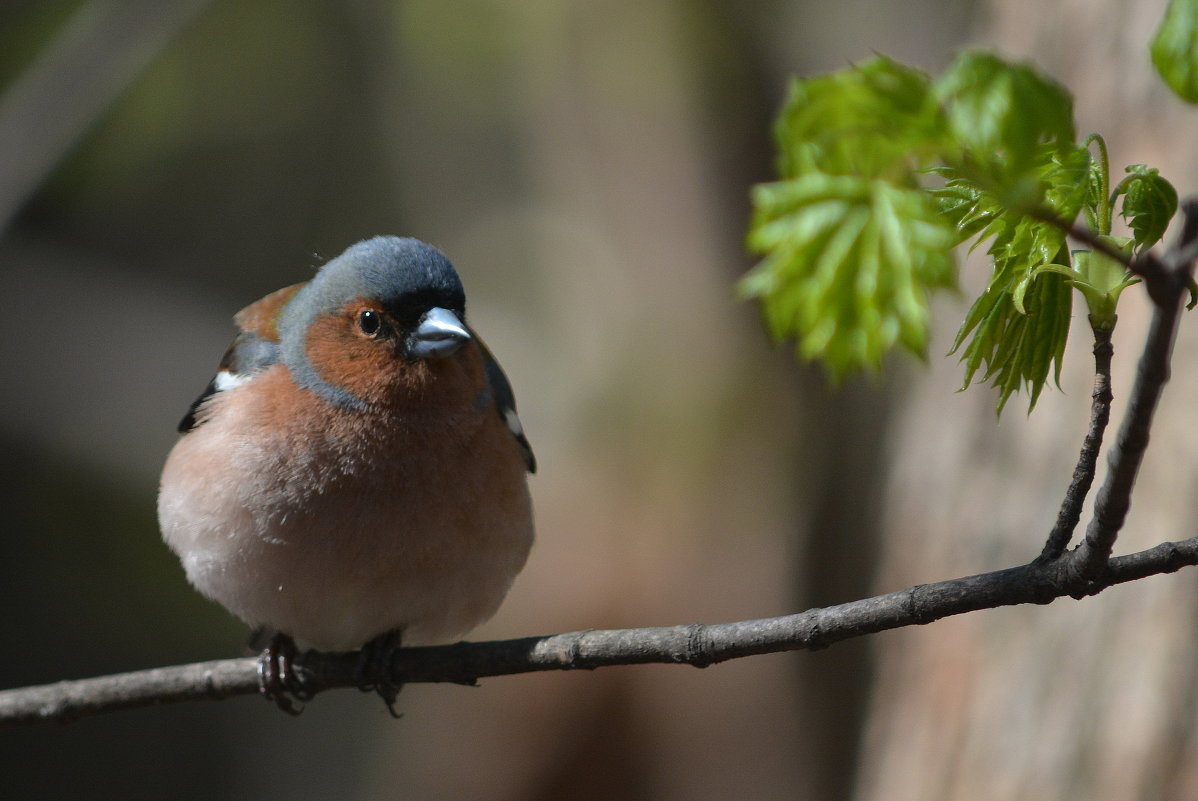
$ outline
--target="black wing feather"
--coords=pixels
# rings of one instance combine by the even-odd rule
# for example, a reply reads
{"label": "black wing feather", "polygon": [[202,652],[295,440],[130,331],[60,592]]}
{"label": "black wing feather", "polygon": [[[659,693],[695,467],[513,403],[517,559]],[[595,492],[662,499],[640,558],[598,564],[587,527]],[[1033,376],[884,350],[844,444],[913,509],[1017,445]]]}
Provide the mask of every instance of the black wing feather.
{"label": "black wing feather", "polygon": [[[248,377],[278,362],[280,358],[280,348],[277,342],[265,339],[252,332],[241,332],[234,339],[224,354],[219,367],[219,372],[224,372],[237,377]],[[191,405],[180,422],[177,430],[181,433],[187,433],[202,424],[203,420],[197,417],[199,408],[212,397],[223,390],[218,386],[218,381],[215,376],[203,391]]]}
{"label": "black wing feather", "polygon": [[521,427],[516,412],[516,402],[511,385],[497,360],[483,347],[486,376],[491,389],[496,410],[520,445],[528,472],[533,475],[536,471],[536,459],[530,444]]}

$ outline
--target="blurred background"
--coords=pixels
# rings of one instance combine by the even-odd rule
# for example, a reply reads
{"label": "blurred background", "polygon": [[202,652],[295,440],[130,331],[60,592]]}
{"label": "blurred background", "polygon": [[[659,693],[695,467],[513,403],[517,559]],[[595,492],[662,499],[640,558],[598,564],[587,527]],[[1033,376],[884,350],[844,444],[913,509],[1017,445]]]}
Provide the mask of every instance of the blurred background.
{"label": "blurred background", "polygon": [[[769,127],[789,77],[836,69],[879,52],[937,71],[966,44],[1033,59],[1076,91],[1079,129],[1107,135],[1115,171],[1133,161],[1157,165],[1184,193],[1198,188],[1194,116],[1153,80],[1145,51],[1165,0],[927,0],[824,3],[800,0],[374,1],[291,0],[0,0],[0,505],[1,688],[242,654],[245,627],[194,592],[158,536],[154,507],[158,473],[184,409],[206,383],[232,333],[231,314],[271,290],[303,279],[354,241],[380,233],[418,236],[444,249],[464,276],[473,321],[505,364],[541,465],[532,483],[540,540],[506,604],[472,639],[772,616],[1029,560],[1038,553],[1071,472],[1087,417],[1090,367],[1083,319],[1075,333],[1063,382],[1026,418],[1015,400],[999,423],[986,389],[956,395],[961,372],[946,352],[969,298],[940,298],[930,364],[894,359],[882,381],[853,380],[836,392],[765,339],[752,307],[735,300],[734,281],[752,264],[742,248],[749,186],[772,177]],[[1113,589],[1092,600],[983,612],[803,653],[754,657],[706,669],[646,666],[483,680],[480,687],[408,686],[394,722],[374,696],[328,692],[293,720],[254,698],[170,706],[0,732],[0,798],[389,799],[1168,799],[1198,794],[1195,575],[1186,571]],[[1187,320],[1121,552],[1193,535],[1198,430],[1191,423],[1195,325]],[[1145,324],[1144,304],[1126,295],[1115,340],[1117,420]],[[986,267],[974,263],[961,279],[967,293],[983,284]]]}

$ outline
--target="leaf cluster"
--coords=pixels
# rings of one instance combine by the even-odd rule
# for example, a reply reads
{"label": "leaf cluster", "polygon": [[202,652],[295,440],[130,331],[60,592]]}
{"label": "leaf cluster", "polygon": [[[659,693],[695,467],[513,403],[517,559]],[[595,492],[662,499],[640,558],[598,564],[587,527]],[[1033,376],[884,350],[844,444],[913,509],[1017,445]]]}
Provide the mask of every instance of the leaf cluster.
{"label": "leaf cluster", "polygon": [[[774,130],[780,180],[755,186],[748,246],[763,259],[740,283],[741,294],[759,300],[768,330],[776,340],[795,339],[800,357],[820,360],[835,381],[856,369],[876,370],[895,345],[924,358],[929,343],[931,293],[958,285],[955,251],[963,244],[984,245],[993,265],[986,289],[971,305],[954,343],[965,368],[964,387],[978,379],[996,386],[1000,411],[1014,392],[1026,388],[1032,406],[1049,380],[1059,377],[1076,288],[1085,300],[1094,326],[1112,327],[1119,293],[1135,282],[1126,268],[1132,256],[1159,241],[1177,208],[1177,192],[1155,169],[1135,164],[1112,191],[1105,145],[1098,136],[1077,142],[1070,92],[1029,64],[1008,62],[989,52],[968,51],[936,78],[882,56],[834,73],[793,81]],[[1126,264],[1101,254],[1067,250],[1066,233],[1081,219],[1094,236],[1126,255]],[[1119,199],[1131,238],[1111,237],[1112,210]],[[1163,59],[1198,64],[1198,47]],[[1195,33],[1178,22],[1166,42]],[[1198,6],[1198,0],[1174,0],[1173,6]]]}

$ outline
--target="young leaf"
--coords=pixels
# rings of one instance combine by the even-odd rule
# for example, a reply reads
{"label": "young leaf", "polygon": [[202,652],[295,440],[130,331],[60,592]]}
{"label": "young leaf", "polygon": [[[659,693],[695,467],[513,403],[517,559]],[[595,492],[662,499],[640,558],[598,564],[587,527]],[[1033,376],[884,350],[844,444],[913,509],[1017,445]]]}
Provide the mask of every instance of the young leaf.
{"label": "young leaf", "polygon": [[991,172],[1020,172],[1031,162],[1035,161],[1041,144],[1047,142],[1072,146],[1075,139],[1071,96],[1068,91],[1030,66],[1023,64],[1010,64],[991,54],[977,51],[967,51],[959,56],[936,83],[933,93],[946,105],[949,130],[965,151],[966,155]]}
{"label": "young leaf", "polygon": [[[783,181],[756,187],[749,247],[765,257],[739,284],[742,294],[760,299],[766,324],[776,339],[795,338],[800,356],[821,359],[834,378],[861,367],[877,368],[884,353],[897,343],[922,356],[928,342],[927,299],[930,290],[955,283],[951,248],[966,240],[988,241],[995,268],[987,291],[972,307],[952,349],[962,349],[968,386],[979,371],[999,388],[999,411],[1018,388],[1027,387],[1033,405],[1051,375],[1059,372],[1072,304],[1064,229],[1085,209],[1091,223],[1106,209],[1105,172],[1096,168],[1087,147],[1075,145],[1071,95],[1027,65],[1009,64],[987,53],[966,53],[934,85],[921,73],[880,57],[842,72],[793,82],[788,102],[775,128]],[[932,170],[945,181],[939,189],[921,189],[919,168],[934,157],[943,165]]]}
{"label": "young leaf", "polygon": [[955,171],[949,168],[938,168],[932,171],[946,179],[944,187],[928,190],[936,200],[939,210],[957,230],[961,243],[977,235],[981,239],[993,233],[992,228],[1004,213],[1004,208],[991,194],[981,189],[977,184],[962,177]]}
{"label": "young leaf", "polygon": [[1198,0],[1171,0],[1151,45],[1152,61],[1158,72],[1169,87],[1186,102],[1198,104]]}
{"label": "young leaf", "polygon": [[986,292],[973,304],[958,335],[955,350],[972,333],[972,337],[961,356],[966,365],[966,375],[961,390],[968,388],[980,366],[986,365],[982,380],[990,380],[999,392],[996,412],[1000,415],[1011,395],[1024,386],[1029,392],[1029,413],[1047,382],[1050,370],[1058,383],[1072,307],[1072,293],[1065,276],[1056,271],[1042,270],[1023,286],[1022,301],[1027,313],[1016,310],[1014,292]]}
{"label": "young leaf", "polygon": [[951,251],[959,238],[926,192],[867,178],[810,173],[794,180],[756,186],[753,195],[755,214],[748,241],[751,249],[766,256],[739,284],[742,294],[760,299],[766,324],[775,339],[796,338],[799,355],[807,359],[819,358],[837,380],[850,370],[879,367],[882,356],[897,343],[922,357],[928,344],[928,291],[954,285],[955,271]]}
{"label": "young leaf", "polygon": [[[952,170],[939,170],[948,180],[944,189],[935,190],[943,211],[967,238],[976,235],[978,242],[993,238],[989,250],[995,264],[986,292],[973,304],[955,339],[952,352],[961,350],[965,370],[964,389],[981,369],[984,381],[992,379],[999,392],[998,410],[1000,414],[1012,393],[1026,387],[1033,407],[1051,373],[1058,374],[1069,325],[1072,303],[1066,280],[1071,277],[1063,232],[1060,227],[1009,208],[996,197]],[[1069,224],[1079,215],[1090,190],[1091,158],[1086,148],[1040,147],[1029,174],[1038,176],[1036,191],[1041,196],[1040,210]]]}
{"label": "young leaf", "polygon": [[[1109,183],[1109,156],[1105,140],[1100,134],[1092,133],[1086,137],[1082,146],[1091,156],[1087,179],[1087,186],[1083,204],[1088,230],[1103,235],[1109,235],[1111,230],[1111,195]],[[1092,149],[1097,151],[1096,157]]]}
{"label": "young leaf", "polygon": [[849,69],[808,79],[792,81],[787,102],[775,126],[775,137],[780,155],[780,171],[783,178],[794,178],[814,170],[835,175],[888,176],[902,182],[914,164],[937,150],[944,136],[943,117],[931,93],[927,74],[880,56]]}
{"label": "young leaf", "polygon": [[1041,152],[1041,161],[1038,172],[1043,192],[1043,211],[1047,211],[1067,224],[1071,224],[1086,205],[1092,189],[1095,160],[1086,147],[1070,147],[1047,148]]}
{"label": "young leaf", "polygon": [[[1058,227],[1042,220],[1024,215],[1022,208],[1013,208],[994,191],[984,188],[956,168],[940,168],[934,171],[946,180],[942,188],[928,190],[937,200],[941,211],[957,228],[963,241],[976,237],[978,244],[992,237],[996,239],[989,252],[1001,268],[992,277],[988,291],[1010,291],[1008,284],[1018,276],[1027,276],[1037,267],[1051,262],[1057,255],[1066,235]],[[1027,196],[1039,198],[1034,209],[1070,225],[1085,205],[1090,184],[1091,158],[1088,150],[1082,147],[1063,149],[1052,146],[1041,146],[1036,161],[1029,166],[1029,175],[1035,177],[1035,184],[1026,190]]]}
{"label": "young leaf", "polygon": [[[1110,331],[1114,329],[1117,320],[1116,311],[1119,297],[1126,288],[1140,282],[1122,263],[1100,252],[1080,250],[1073,253],[1075,269],[1068,283],[1077,289],[1085,298],[1089,312],[1089,320],[1093,329]],[[1132,240],[1120,237],[1100,236],[1102,240],[1113,247],[1130,255]]]}
{"label": "young leaf", "polygon": [[1178,193],[1167,180],[1160,176],[1157,169],[1138,164],[1127,167],[1128,176],[1117,187],[1114,194],[1124,194],[1120,215],[1129,221],[1137,249],[1146,250],[1160,240],[1177,209],[1178,203]]}

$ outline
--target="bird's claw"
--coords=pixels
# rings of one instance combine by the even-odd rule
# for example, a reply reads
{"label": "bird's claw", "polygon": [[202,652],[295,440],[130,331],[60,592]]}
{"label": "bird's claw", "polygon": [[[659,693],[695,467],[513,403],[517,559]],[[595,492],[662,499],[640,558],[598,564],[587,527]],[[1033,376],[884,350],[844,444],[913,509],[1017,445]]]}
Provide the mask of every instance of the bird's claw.
{"label": "bird's claw", "polygon": [[394,656],[401,644],[401,633],[398,629],[383,634],[367,642],[360,651],[354,674],[356,684],[362,692],[376,692],[384,702],[391,716],[397,719],[403,716],[395,710],[395,704],[402,685],[394,682],[392,667]]}
{"label": "bird's claw", "polygon": [[303,712],[303,704],[314,698],[314,693],[305,687],[301,677],[295,670],[294,665],[297,654],[296,646],[291,637],[281,633],[274,633],[259,658],[257,666],[260,694],[290,715],[297,716]]}

